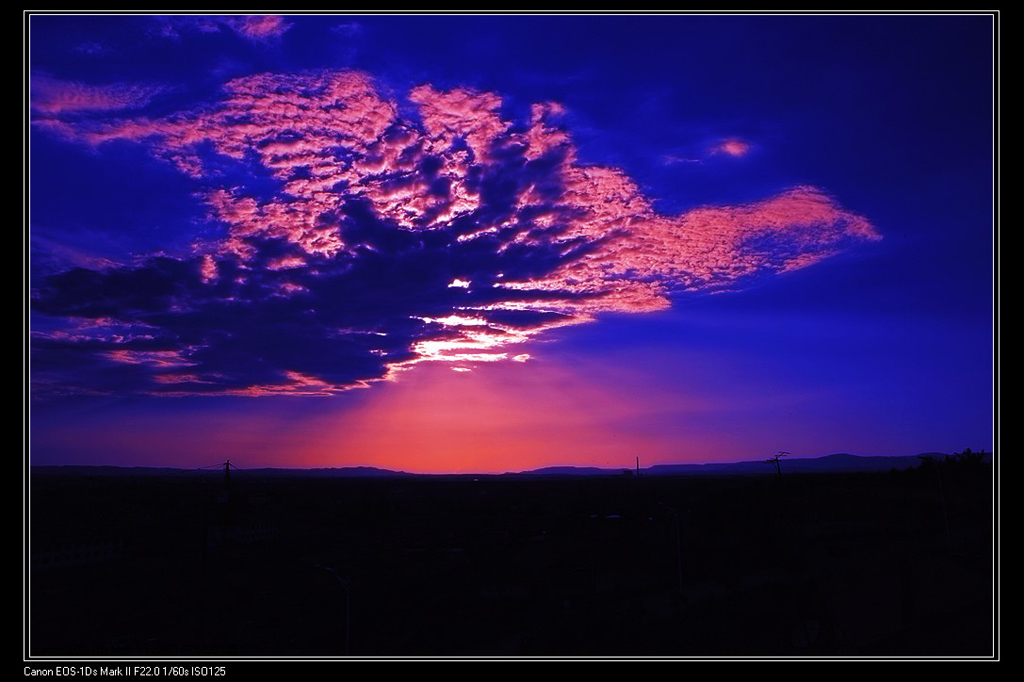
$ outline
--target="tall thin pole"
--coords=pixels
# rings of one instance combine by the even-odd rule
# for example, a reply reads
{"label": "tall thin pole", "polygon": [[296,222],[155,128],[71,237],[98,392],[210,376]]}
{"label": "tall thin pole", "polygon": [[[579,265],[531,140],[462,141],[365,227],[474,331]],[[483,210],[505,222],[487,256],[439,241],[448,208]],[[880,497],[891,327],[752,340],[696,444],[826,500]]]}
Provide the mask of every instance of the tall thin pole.
{"label": "tall thin pole", "polygon": [[782,478],[781,473],[781,469],[780,458],[790,454],[786,452],[779,452],[766,460],[766,462],[773,464],[775,466],[780,482]]}

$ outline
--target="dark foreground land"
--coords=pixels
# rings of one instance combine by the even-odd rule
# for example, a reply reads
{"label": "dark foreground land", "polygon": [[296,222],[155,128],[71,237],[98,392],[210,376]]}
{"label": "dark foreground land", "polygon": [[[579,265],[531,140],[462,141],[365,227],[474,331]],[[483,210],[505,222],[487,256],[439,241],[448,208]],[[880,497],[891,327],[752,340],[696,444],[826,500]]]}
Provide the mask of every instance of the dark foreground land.
{"label": "dark foreground land", "polygon": [[991,466],[964,469],[935,466],[886,473],[729,477],[575,477],[571,478],[445,477],[333,479],[232,475],[227,489],[221,472],[147,476],[32,475],[31,487],[28,655],[81,657],[398,656],[929,656],[993,656],[993,511]]}

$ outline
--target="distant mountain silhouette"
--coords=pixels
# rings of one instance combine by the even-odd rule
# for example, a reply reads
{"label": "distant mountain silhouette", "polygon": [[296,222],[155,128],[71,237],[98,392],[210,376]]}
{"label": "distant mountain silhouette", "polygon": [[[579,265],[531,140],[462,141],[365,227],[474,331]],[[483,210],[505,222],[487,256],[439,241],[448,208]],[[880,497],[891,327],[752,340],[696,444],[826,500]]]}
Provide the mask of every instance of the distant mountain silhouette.
{"label": "distant mountain silhouette", "polygon": [[[897,470],[913,468],[921,464],[917,456],[859,456],[846,453],[840,453],[814,458],[794,458],[781,460],[782,471],[791,473],[863,472]],[[698,474],[733,475],[772,474],[775,470],[763,460],[730,463],[685,464],[679,465],[655,465],[645,470],[649,475],[670,474]]]}
{"label": "distant mountain silhouette", "polygon": [[[908,456],[860,456],[847,453],[839,453],[815,458],[795,458],[782,460],[782,472],[787,473],[864,472],[898,470],[917,467],[925,456],[941,460],[946,453],[926,453]],[[436,476],[431,474],[417,474],[368,466],[306,469],[282,468],[239,468],[238,472],[248,476],[350,478],[411,477]],[[640,476],[685,475],[770,475],[776,471],[763,460],[726,463],[680,464],[660,464],[640,469]],[[152,476],[196,472],[216,472],[217,469],[190,470],[165,467],[137,467],[70,465],[32,466],[32,475],[140,476]],[[550,466],[532,470],[502,474],[504,476],[621,476],[626,472],[633,473],[634,469],[627,467],[612,468],[567,466]],[[484,476],[488,474],[447,474],[443,476]]]}
{"label": "distant mountain silhouette", "polygon": [[[218,474],[222,472],[222,467],[209,467],[201,469],[192,469],[161,467],[132,467],[76,465],[44,465],[31,467],[32,474],[107,476],[156,476],[169,474],[206,473]],[[356,466],[352,467],[299,469],[301,468],[277,468],[269,467],[248,469],[243,467],[232,467],[232,470],[246,476],[301,477],[397,477],[417,475],[400,471],[396,471],[367,466]]]}
{"label": "distant mountain silhouette", "polygon": [[190,470],[167,467],[156,467],[97,465],[33,465],[30,472],[34,475],[63,475],[86,476],[159,476],[182,473]]}
{"label": "distant mountain silhouette", "polygon": [[614,469],[594,467],[580,467],[567,465],[565,466],[550,466],[537,469],[520,472],[509,472],[509,475],[552,475],[556,476],[571,475],[618,475],[623,471],[623,467]]}
{"label": "distant mountain silhouette", "polygon": [[[921,456],[944,457],[942,453],[928,453],[910,456],[861,456],[844,453],[839,453],[815,458],[795,458],[782,460],[782,471],[789,473],[865,472],[913,468],[919,465]],[[640,474],[649,476],[668,475],[766,475],[774,473],[774,468],[767,466],[764,460],[722,463],[659,464],[640,469]],[[591,467],[553,466],[519,473],[523,475],[620,475],[626,468],[606,469]]]}
{"label": "distant mountain silhouette", "polygon": [[352,467],[333,467],[306,469],[272,468],[242,469],[244,474],[260,476],[305,476],[328,477],[353,477],[357,478],[372,477],[403,477],[417,475],[401,471],[397,471],[368,466],[354,466]]}

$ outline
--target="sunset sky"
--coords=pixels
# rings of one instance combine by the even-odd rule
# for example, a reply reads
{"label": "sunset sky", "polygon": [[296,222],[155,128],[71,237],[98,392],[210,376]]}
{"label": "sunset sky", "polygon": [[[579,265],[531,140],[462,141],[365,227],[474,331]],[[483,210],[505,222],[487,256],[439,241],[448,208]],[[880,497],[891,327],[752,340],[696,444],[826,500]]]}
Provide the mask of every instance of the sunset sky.
{"label": "sunset sky", "polygon": [[558,464],[605,467],[757,459],[782,451],[805,457],[841,452],[869,455],[994,448],[994,338],[993,69],[994,17],[986,15],[288,15],[33,15],[27,16],[30,455],[32,464],[102,464],[195,467],[229,459],[240,468],[370,465],[413,472],[505,472]]}

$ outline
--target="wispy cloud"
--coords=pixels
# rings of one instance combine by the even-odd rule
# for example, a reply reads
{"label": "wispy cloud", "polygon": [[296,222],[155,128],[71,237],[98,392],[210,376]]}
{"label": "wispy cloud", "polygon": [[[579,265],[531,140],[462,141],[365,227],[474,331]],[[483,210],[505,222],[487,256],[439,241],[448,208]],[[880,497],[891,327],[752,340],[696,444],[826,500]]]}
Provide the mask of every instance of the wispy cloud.
{"label": "wispy cloud", "polygon": [[36,75],[31,78],[31,107],[34,112],[47,115],[65,114],[75,112],[106,112],[137,109],[144,107],[158,94],[163,91],[162,87],[150,84],[118,83],[98,85],[72,81],[59,80],[45,75]]}
{"label": "wispy cloud", "polygon": [[280,38],[290,27],[283,17],[275,15],[251,15],[231,18],[230,23],[237,32],[250,40],[263,41]]}
{"label": "wispy cloud", "polygon": [[[75,330],[39,334],[35,375],[41,383],[166,394],[328,394],[387,378],[422,361],[447,361],[462,369],[479,362],[528,359],[521,347],[548,328],[590,321],[603,312],[642,312],[667,308],[676,294],[740,287],[763,275],[797,269],[879,235],[865,219],[847,211],[823,191],[802,185],[744,206],[701,207],[676,216],[658,214],[633,181],[617,169],[581,163],[556,103],[537,104],[526,121],[505,120],[499,95],[465,89],[439,90],[425,84],[408,94],[417,115],[405,118],[398,103],[381,95],[368,75],[350,71],[308,74],[260,74],[226,83],[220,102],[160,119],[118,118],[101,124],[68,120],[52,126],[75,140],[100,147],[109,140],[136,141],[196,180],[211,216],[227,227],[224,239],[198,245],[190,258],[154,257],[132,267],[69,270],[49,277],[34,293],[34,310],[57,319],[77,320]],[[274,179],[274,191],[255,190],[245,181],[245,172]]]}
{"label": "wispy cloud", "polygon": [[265,42],[278,39],[290,28],[290,24],[284,17],[275,15],[172,15],[170,16],[152,16],[150,34],[155,37],[174,40],[179,40],[190,35],[223,31],[231,31],[248,40],[256,42]]}

